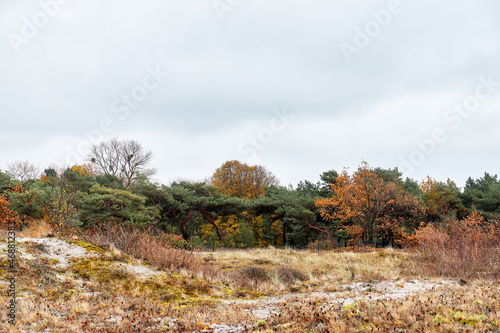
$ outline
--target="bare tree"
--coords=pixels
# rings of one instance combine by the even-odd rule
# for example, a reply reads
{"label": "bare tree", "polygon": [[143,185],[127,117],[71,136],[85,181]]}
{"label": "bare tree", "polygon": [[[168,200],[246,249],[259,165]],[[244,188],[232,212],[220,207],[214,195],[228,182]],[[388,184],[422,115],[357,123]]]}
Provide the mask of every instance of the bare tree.
{"label": "bare tree", "polygon": [[93,144],[90,149],[88,157],[97,173],[102,174],[110,174],[119,177],[120,167],[121,151],[121,147],[122,143],[115,138],[114,138],[109,141],[97,144]]}
{"label": "bare tree", "polygon": [[27,161],[28,160],[22,161],[19,160],[14,162],[6,164],[8,168],[7,172],[12,178],[17,179],[21,181],[32,179],[36,179],[40,176],[40,172],[39,168],[32,164]]}
{"label": "bare tree", "polygon": [[156,169],[147,167],[153,156],[152,151],[145,151],[141,144],[133,140],[129,140],[119,141],[116,137],[108,141],[95,144],[90,148],[90,152],[88,158],[92,163],[95,170],[98,174],[108,174],[113,175],[123,180],[124,185],[128,188],[133,184],[138,175],[149,177],[156,174]]}

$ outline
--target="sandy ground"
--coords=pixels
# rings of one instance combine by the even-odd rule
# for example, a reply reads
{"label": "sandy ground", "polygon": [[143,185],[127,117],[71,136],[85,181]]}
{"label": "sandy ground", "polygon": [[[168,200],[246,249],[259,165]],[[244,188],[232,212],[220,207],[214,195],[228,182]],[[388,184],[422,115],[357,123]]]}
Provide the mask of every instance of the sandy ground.
{"label": "sandy ground", "polygon": [[[258,320],[264,320],[274,314],[278,314],[284,305],[307,300],[321,303],[326,307],[335,304],[348,305],[361,300],[368,300],[375,301],[383,299],[392,300],[398,299],[429,290],[443,290],[447,287],[457,285],[457,281],[448,281],[444,280],[436,282],[397,279],[392,281],[364,282],[357,282],[340,285],[337,292],[324,292],[320,286],[317,291],[306,293],[290,293],[278,296],[266,297],[254,300],[223,301],[219,306],[223,307],[232,306],[236,304],[241,305]],[[37,259],[25,250],[23,243],[32,242],[42,245],[41,250],[41,256],[54,260],[55,264],[61,268],[68,268],[71,259],[90,257],[96,254],[87,251],[84,247],[72,244],[57,238],[22,238],[17,240],[21,244],[17,249],[20,257],[26,260],[32,260]],[[144,265],[133,265],[119,262],[115,264],[125,269],[136,276],[142,278],[147,278],[161,274],[165,274]],[[233,326],[217,324],[209,324],[210,330],[217,333],[239,332],[244,330],[244,326]],[[175,324],[175,319],[169,318],[161,318],[163,325]],[[123,319],[119,316],[107,319],[111,322],[118,322]],[[6,251],[7,244],[0,242],[0,248],[2,252]],[[61,279],[66,278],[60,274]]]}
{"label": "sandy ground", "polygon": [[[80,259],[95,256],[96,254],[90,252],[82,246],[71,244],[63,240],[56,238],[21,238],[16,240],[21,244],[31,242],[39,244],[43,246],[41,252],[42,252],[41,257],[56,261],[56,267],[61,268],[68,268],[71,259]],[[143,265],[136,265],[121,263],[117,263],[114,265],[127,269],[132,274],[138,277],[148,278],[162,273]],[[35,260],[36,258],[31,254],[26,251],[25,247],[21,245],[17,247],[20,258],[27,260]],[[0,243],[0,251],[4,251],[7,247],[7,243]]]}
{"label": "sandy ground", "polygon": [[[309,301],[320,302],[326,306],[337,304],[348,305],[361,300],[368,300],[375,301],[383,299],[394,300],[404,298],[411,295],[430,290],[439,290],[445,287],[458,285],[457,281],[449,281],[445,280],[433,283],[414,280],[407,281],[400,279],[393,281],[383,281],[370,283],[360,282],[345,284],[341,286],[339,292],[328,292],[320,291],[308,293],[291,293],[279,296],[267,297],[255,300],[228,301],[223,303],[228,306],[235,304],[244,304],[248,306],[247,311],[250,311],[257,319],[264,320],[273,314],[279,314],[281,306],[304,300]],[[351,295],[346,298],[345,294]]]}
{"label": "sandy ground", "polygon": [[[39,244],[43,246],[41,252],[43,252],[41,256],[50,260],[54,259],[59,262],[55,265],[60,268],[67,268],[71,259],[88,257],[89,255],[87,251],[84,247],[72,245],[64,241],[57,238],[21,238],[16,240],[21,243],[31,242]],[[24,247],[21,246],[17,248],[22,259],[31,260],[37,259],[32,255],[27,253]]]}

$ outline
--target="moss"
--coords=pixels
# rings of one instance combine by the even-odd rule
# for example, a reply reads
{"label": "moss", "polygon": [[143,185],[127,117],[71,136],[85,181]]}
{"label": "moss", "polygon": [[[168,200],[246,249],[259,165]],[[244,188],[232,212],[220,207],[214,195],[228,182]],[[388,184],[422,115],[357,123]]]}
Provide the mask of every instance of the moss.
{"label": "moss", "polygon": [[88,252],[92,252],[102,254],[106,251],[105,250],[99,247],[89,243],[83,241],[75,240],[66,240],[66,242],[72,245],[76,245],[85,248]]}
{"label": "moss", "polygon": [[449,320],[446,318],[438,314],[437,313],[433,319],[433,322],[438,323],[447,323],[445,324],[449,323]]}
{"label": "moss", "polygon": [[0,258],[0,267],[5,268],[5,269],[9,267],[9,260],[7,256]]}
{"label": "moss", "polygon": [[146,294],[153,298],[158,300],[162,302],[176,302],[181,301],[180,293],[173,288],[162,281],[152,281],[148,283],[141,286],[140,289],[141,294]]}
{"label": "moss", "polygon": [[132,279],[132,276],[123,269],[116,267],[112,267],[112,261],[103,259],[92,260],[90,259],[84,259],[86,260],[81,260],[75,264],[72,268],[73,273],[85,279],[92,280],[101,283],[107,283],[113,280],[120,280],[126,282]]}
{"label": "moss", "polygon": [[102,258],[96,260],[86,259],[76,262],[72,268],[72,272],[81,278],[100,283],[102,292],[106,290],[112,294],[127,294],[131,295],[140,294],[163,303],[182,302],[189,304],[200,302],[199,298],[197,285],[182,286],[180,281],[172,281],[171,277],[165,276],[155,277],[155,279],[145,281],[137,278],[121,267],[116,267],[110,258]]}
{"label": "moss", "polygon": [[68,299],[71,298],[72,295],[77,293],[77,291],[73,289],[69,289],[64,293],[64,297]]}
{"label": "moss", "polygon": [[461,323],[464,325],[476,325],[481,321],[485,320],[487,318],[483,315],[469,315],[463,312],[453,312],[453,310],[450,314],[454,321]]}
{"label": "moss", "polygon": [[50,265],[51,264],[55,264],[54,265],[59,263],[60,261],[57,259],[53,258],[49,260]]}
{"label": "moss", "polygon": [[[97,258],[86,258],[76,259],[72,261],[72,267],[67,270],[73,273],[79,278],[99,284],[99,291],[104,295],[114,295],[118,294],[134,296],[141,295],[152,301],[157,301],[163,304],[170,304],[196,306],[203,304],[215,304],[219,298],[213,297],[211,292],[214,286],[208,281],[204,279],[192,279],[182,276],[177,273],[164,274],[146,279],[137,278],[128,271],[126,267],[120,267],[116,265],[117,259],[116,255],[109,255],[107,253]],[[222,298],[229,298],[238,297],[238,293],[235,294],[232,290],[221,286]],[[64,287],[59,297],[63,296],[67,298],[74,294],[73,286]],[[122,260],[127,259],[136,261],[128,256],[123,256]],[[245,295],[249,294],[245,291]]]}

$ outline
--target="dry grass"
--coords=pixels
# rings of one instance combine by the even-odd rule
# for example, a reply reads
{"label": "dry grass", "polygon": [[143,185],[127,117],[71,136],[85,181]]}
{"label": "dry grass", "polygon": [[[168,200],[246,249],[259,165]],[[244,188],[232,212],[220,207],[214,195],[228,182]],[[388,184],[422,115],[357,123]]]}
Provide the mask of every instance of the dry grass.
{"label": "dry grass", "polygon": [[[369,253],[296,251],[271,248],[247,251],[206,253],[196,254],[167,246],[159,239],[147,232],[129,232],[124,229],[100,230],[81,235],[92,245],[79,240],[71,243],[85,247],[89,252],[89,256],[71,259],[67,267],[56,266],[57,260],[45,258],[47,247],[36,243],[19,244],[33,259],[21,259],[18,276],[18,323],[16,327],[8,327],[5,310],[0,313],[0,332],[42,331],[47,328],[64,332],[177,332],[212,332],[217,324],[238,325],[247,332],[450,332],[468,331],[496,332],[500,330],[499,318],[500,286],[492,281],[471,280],[467,285],[425,292],[398,299],[370,299],[367,293],[360,295],[345,288],[346,283],[418,279],[426,278],[413,255],[397,250],[387,249]],[[275,295],[278,314],[261,320],[252,310],[267,308],[265,295]],[[327,292],[335,293],[337,298],[357,296],[355,304],[350,305],[335,304],[329,299],[306,297]],[[48,236],[52,231],[47,224],[39,224],[26,229],[22,235],[26,237]],[[0,303],[5,305],[9,301],[6,296],[7,285],[0,283]],[[139,276],[128,268],[137,266],[150,271],[151,275]],[[6,271],[8,262],[3,254],[0,269]],[[287,295],[296,297],[291,302]],[[226,305],[234,300],[236,304]]]}
{"label": "dry grass", "polygon": [[[41,238],[56,234],[52,225],[43,220],[36,220],[29,223],[28,228],[26,228],[21,231],[16,231],[16,238],[22,238],[24,237],[29,238]],[[0,229],[0,238],[5,238],[8,232],[6,228],[2,228],[4,229]]]}
{"label": "dry grass", "polygon": [[192,271],[202,270],[201,262],[189,252],[184,250],[172,247],[169,242],[161,237],[154,236],[151,230],[142,231],[136,228],[121,226],[123,225],[102,225],[79,233],[79,238],[98,246],[110,249],[112,248],[145,261],[150,264],[163,269],[170,270],[175,270],[184,269]]}
{"label": "dry grass", "polygon": [[280,313],[260,323],[259,331],[276,332],[421,332],[500,332],[500,311],[498,307],[500,288],[487,285],[475,285],[477,286],[459,287],[443,292],[427,292],[417,295],[410,296],[400,300],[386,300],[372,301],[368,299],[356,302],[348,305],[338,304],[326,306],[324,304],[304,301],[297,304],[285,305]]}
{"label": "dry grass", "polygon": [[[107,332],[134,332],[139,331],[150,332],[178,330],[191,331],[205,327],[210,315],[200,315],[200,311],[210,310],[221,300],[235,297],[229,289],[222,285],[213,283],[208,280],[183,276],[182,271],[187,272],[185,267],[180,270],[159,271],[159,267],[151,267],[128,255],[122,253],[102,250],[93,245],[80,241],[69,241],[84,247],[89,251],[88,256],[71,258],[67,267],[56,266],[59,261],[45,257],[48,252],[47,245],[31,242],[17,243],[18,253],[24,255],[19,261],[19,270],[16,276],[18,311],[18,323],[14,328],[7,325],[6,311],[0,313],[0,332],[40,331],[48,328],[68,332],[98,331]],[[8,285],[4,282],[0,282],[0,304],[6,304],[11,300],[7,296]],[[8,260],[3,254],[0,261],[0,271],[7,272]],[[134,274],[136,266],[139,272],[147,269],[152,275]],[[241,320],[243,316],[232,316],[236,320]]]}
{"label": "dry grass", "polygon": [[200,258],[209,265],[222,269],[227,277],[235,279],[239,276],[247,277],[248,283],[243,285],[254,288],[258,291],[264,293],[278,293],[286,291],[305,291],[310,290],[320,285],[328,288],[339,283],[358,281],[374,281],[392,279],[396,279],[402,276],[407,276],[409,272],[414,270],[414,265],[409,255],[405,252],[388,249],[377,252],[361,253],[343,252],[345,253],[284,250],[282,249],[269,248],[244,251],[205,253],[199,254]]}

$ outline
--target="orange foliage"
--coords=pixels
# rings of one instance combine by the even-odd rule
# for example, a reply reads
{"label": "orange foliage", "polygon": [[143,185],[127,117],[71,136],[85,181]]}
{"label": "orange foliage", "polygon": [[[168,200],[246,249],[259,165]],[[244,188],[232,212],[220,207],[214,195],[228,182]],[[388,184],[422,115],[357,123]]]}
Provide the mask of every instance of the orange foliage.
{"label": "orange foliage", "polygon": [[48,182],[50,178],[46,175],[44,173],[41,177],[41,182],[46,183]]}
{"label": "orange foliage", "polygon": [[[14,222],[17,223],[20,221],[19,217],[17,213],[9,209],[9,207],[8,207],[10,203],[7,196],[8,192],[4,192],[0,197],[0,228],[4,229],[7,228],[7,224],[10,222]],[[21,187],[20,185],[15,187],[12,191],[18,191],[22,189],[22,185]]]}
{"label": "orange foliage", "polygon": [[386,181],[364,162],[354,173],[351,178],[345,170],[338,176],[336,185],[332,183],[331,187],[334,193],[331,197],[318,199],[315,204],[323,218],[328,221],[341,220],[339,227],[353,232],[353,236],[361,236],[365,242],[373,239],[376,234],[392,241],[397,233],[398,228],[409,220],[418,215],[421,210],[418,200],[403,189],[402,185],[394,181]]}
{"label": "orange foliage", "polygon": [[234,197],[252,199],[264,196],[264,186],[274,185],[278,185],[278,182],[275,176],[268,170],[261,166],[250,166],[234,160],[225,163],[219,168],[215,172],[212,177],[212,185],[218,188],[220,193]]}
{"label": "orange foliage", "polygon": [[426,225],[422,223],[422,224],[419,228],[415,230],[415,234],[411,235],[406,233],[402,228],[400,231],[402,236],[399,243],[406,247],[413,247],[424,246],[436,249],[437,248],[443,249],[445,244],[449,241],[449,235],[433,226],[431,223]]}
{"label": "orange foliage", "polygon": [[484,218],[474,210],[467,218],[460,220],[453,218],[448,218],[443,226],[439,228],[431,224],[423,225],[412,235],[408,235],[403,232],[403,245],[410,246],[425,259],[427,268],[439,275],[454,276],[468,279],[481,276],[495,279],[500,278],[500,243],[500,223],[496,221],[485,222]]}

